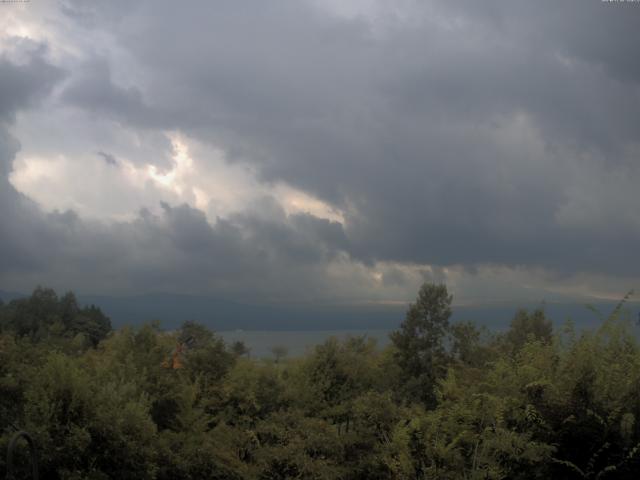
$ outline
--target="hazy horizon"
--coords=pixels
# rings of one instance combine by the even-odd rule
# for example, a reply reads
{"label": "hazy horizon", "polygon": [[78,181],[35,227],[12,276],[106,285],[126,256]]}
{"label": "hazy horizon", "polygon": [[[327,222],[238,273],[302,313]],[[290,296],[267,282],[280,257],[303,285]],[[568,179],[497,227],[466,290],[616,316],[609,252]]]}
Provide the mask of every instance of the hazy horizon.
{"label": "hazy horizon", "polygon": [[[96,305],[109,317],[114,328],[126,326],[140,326],[157,320],[163,330],[176,330],[186,321],[196,321],[218,332],[225,332],[225,338],[237,331],[246,331],[253,341],[257,332],[270,332],[267,338],[277,338],[277,332],[300,333],[303,344],[289,346],[301,354],[312,337],[318,344],[327,336],[321,332],[334,331],[367,333],[374,332],[388,332],[399,327],[409,307],[409,303],[376,305],[372,304],[311,304],[289,303],[263,304],[249,301],[245,302],[207,296],[164,294],[131,295],[127,296],[86,295],[76,292],[79,304],[85,306]],[[507,329],[519,309],[531,311],[542,308],[555,327],[561,328],[569,318],[580,329],[595,328],[602,322],[602,318],[589,309],[594,306],[605,318],[620,301],[587,301],[583,300],[543,301],[516,301],[467,305],[452,305],[452,323],[467,322],[499,332]],[[640,302],[627,300],[622,310],[634,322],[640,313]],[[30,294],[0,291],[0,299],[6,302],[20,298],[27,298]],[[269,342],[258,347],[264,352],[273,345]],[[319,332],[311,337],[306,333]],[[56,292],[61,296],[65,292]]]}

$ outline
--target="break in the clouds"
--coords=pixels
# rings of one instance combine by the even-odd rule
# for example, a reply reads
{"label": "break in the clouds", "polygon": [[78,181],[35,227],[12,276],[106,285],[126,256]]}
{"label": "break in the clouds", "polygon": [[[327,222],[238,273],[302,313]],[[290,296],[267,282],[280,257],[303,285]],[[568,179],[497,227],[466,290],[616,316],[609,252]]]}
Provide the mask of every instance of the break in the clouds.
{"label": "break in the clouds", "polygon": [[74,1],[4,5],[0,29],[0,211],[2,215],[0,285],[6,289],[23,289],[39,283],[94,292],[182,291],[281,301],[392,301],[409,299],[423,280],[446,281],[460,299],[502,298],[535,299],[556,294],[617,296],[638,285],[640,230],[640,67],[635,50],[640,39],[640,4],[589,1],[551,2],[344,2],[312,1],[114,2],[95,4]]}

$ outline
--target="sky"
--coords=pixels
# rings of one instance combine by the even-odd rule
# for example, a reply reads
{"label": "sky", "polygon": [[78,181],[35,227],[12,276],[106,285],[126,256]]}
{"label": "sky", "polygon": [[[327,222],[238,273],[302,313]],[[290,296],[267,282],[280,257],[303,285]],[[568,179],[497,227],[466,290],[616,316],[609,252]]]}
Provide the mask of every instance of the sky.
{"label": "sky", "polygon": [[421,282],[445,282],[459,304],[570,298],[621,298],[629,289],[640,288],[640,56],[640,2],[565,1],[255,0],[98,2],[33,0],[0,3],[0,290],[29,291],[37,284],[89,294],[128,295],[155,292],[205,295],[256,302],[286,303],[391,304],[414,299]]}

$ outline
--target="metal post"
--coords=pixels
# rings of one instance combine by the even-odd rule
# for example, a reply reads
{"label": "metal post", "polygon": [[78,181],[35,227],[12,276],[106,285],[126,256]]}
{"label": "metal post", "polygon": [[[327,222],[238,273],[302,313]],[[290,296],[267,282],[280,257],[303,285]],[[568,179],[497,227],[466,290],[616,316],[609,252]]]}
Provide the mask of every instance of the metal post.
{"label": "metal post", "polygon": [[8,446],[7,453],[7,480],[14,480],[14,476],[13,457],[17,442],[20,438],[24,438],[27,442],[29,446],[31,463],[31,469],[32,479],[38,480],[38,471],[37,454],[34,440],[26,431],[20,431],[15,433]]}

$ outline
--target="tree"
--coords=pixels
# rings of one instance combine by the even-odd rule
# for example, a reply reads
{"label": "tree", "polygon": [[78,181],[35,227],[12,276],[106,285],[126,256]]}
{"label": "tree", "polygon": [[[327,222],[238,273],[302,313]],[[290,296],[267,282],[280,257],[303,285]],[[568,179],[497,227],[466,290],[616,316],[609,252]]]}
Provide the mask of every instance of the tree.
{"label": "tree", "polygon": [[86,336],[93,347],[97,346],[99,342],[105,338],[111,330],[111,324],[110,320],[99,308],[94,305],[82,308],[72,320],[69,332],[76,334],[80,333]]}
{"label": "tree", "polygon": [[487,336],[487,330],[483,328],[479,328],[470,321],[454,323],[451,327],[451,352],[454,359],[467,366],[471,367],[480,368],[490,359],[491,353],[490,349],[483,337]]}
{"label": "tree", "polygon": [[284,358],[288,355],[288,348],[284,346],[280,345],[276,345],[271,348],[271,352],[274,357],[276,365],[277,364]]}
{"label": "tree", "polygon": [[231,352],[237,357],[241,357],[245,355],[249,356],[250,354],[250,348],[242,341],[238,340],[238,341],[233,342],[231,346]]}
{"label": "tree", "polygon": [[553,334],[553,328],[551,320],[547,319],[543,310],[537,308],[532,314],[523,309],[519,309],[510,324],[510,328],[506,334],[506,340],[514,352],[519,350],[529,341],[539,341],[547,344],[551,342]]}
{"label": "tree", "polygon": [[74,294],[69,292],[59,298],[53,289],[37,287],[29,297],[14,300],[2,309],[4,313],[1,317],[2,329],[13,332],[17,337],[26,337],[36,341],[47,339],[57,342],[61,345],[71,339],[74,344],[79,340],[81,344],[94,347],[111,332],[111,321],[97,306],[80,307]]}
{"label": "tree", "polygon": [[178,336],[179,347],[183,357],[182,361],[192,380],[199,376],[205,384],[218,382],[232,366],[235,360],[234,355],[228,351],[223,339],[203,325],[192,321],[185,321],[182,326]]}
{"label": "tree", "polygon": [[437,379],[442,378],[446,370],[446,353],[444,341],[450,331],[449,319],[451,315],[451,308],[452,296],[448,292],[446,286],[441,284],[424,283],[421,288],[415,303],[411,304],[405,318],[399,330],[391,333],[390,337],[396,349],[395,357],[404,375],[406,393],[411,397],[422,401],[429,407],[433,407],[435,403],[435,393],[434,389]]}

